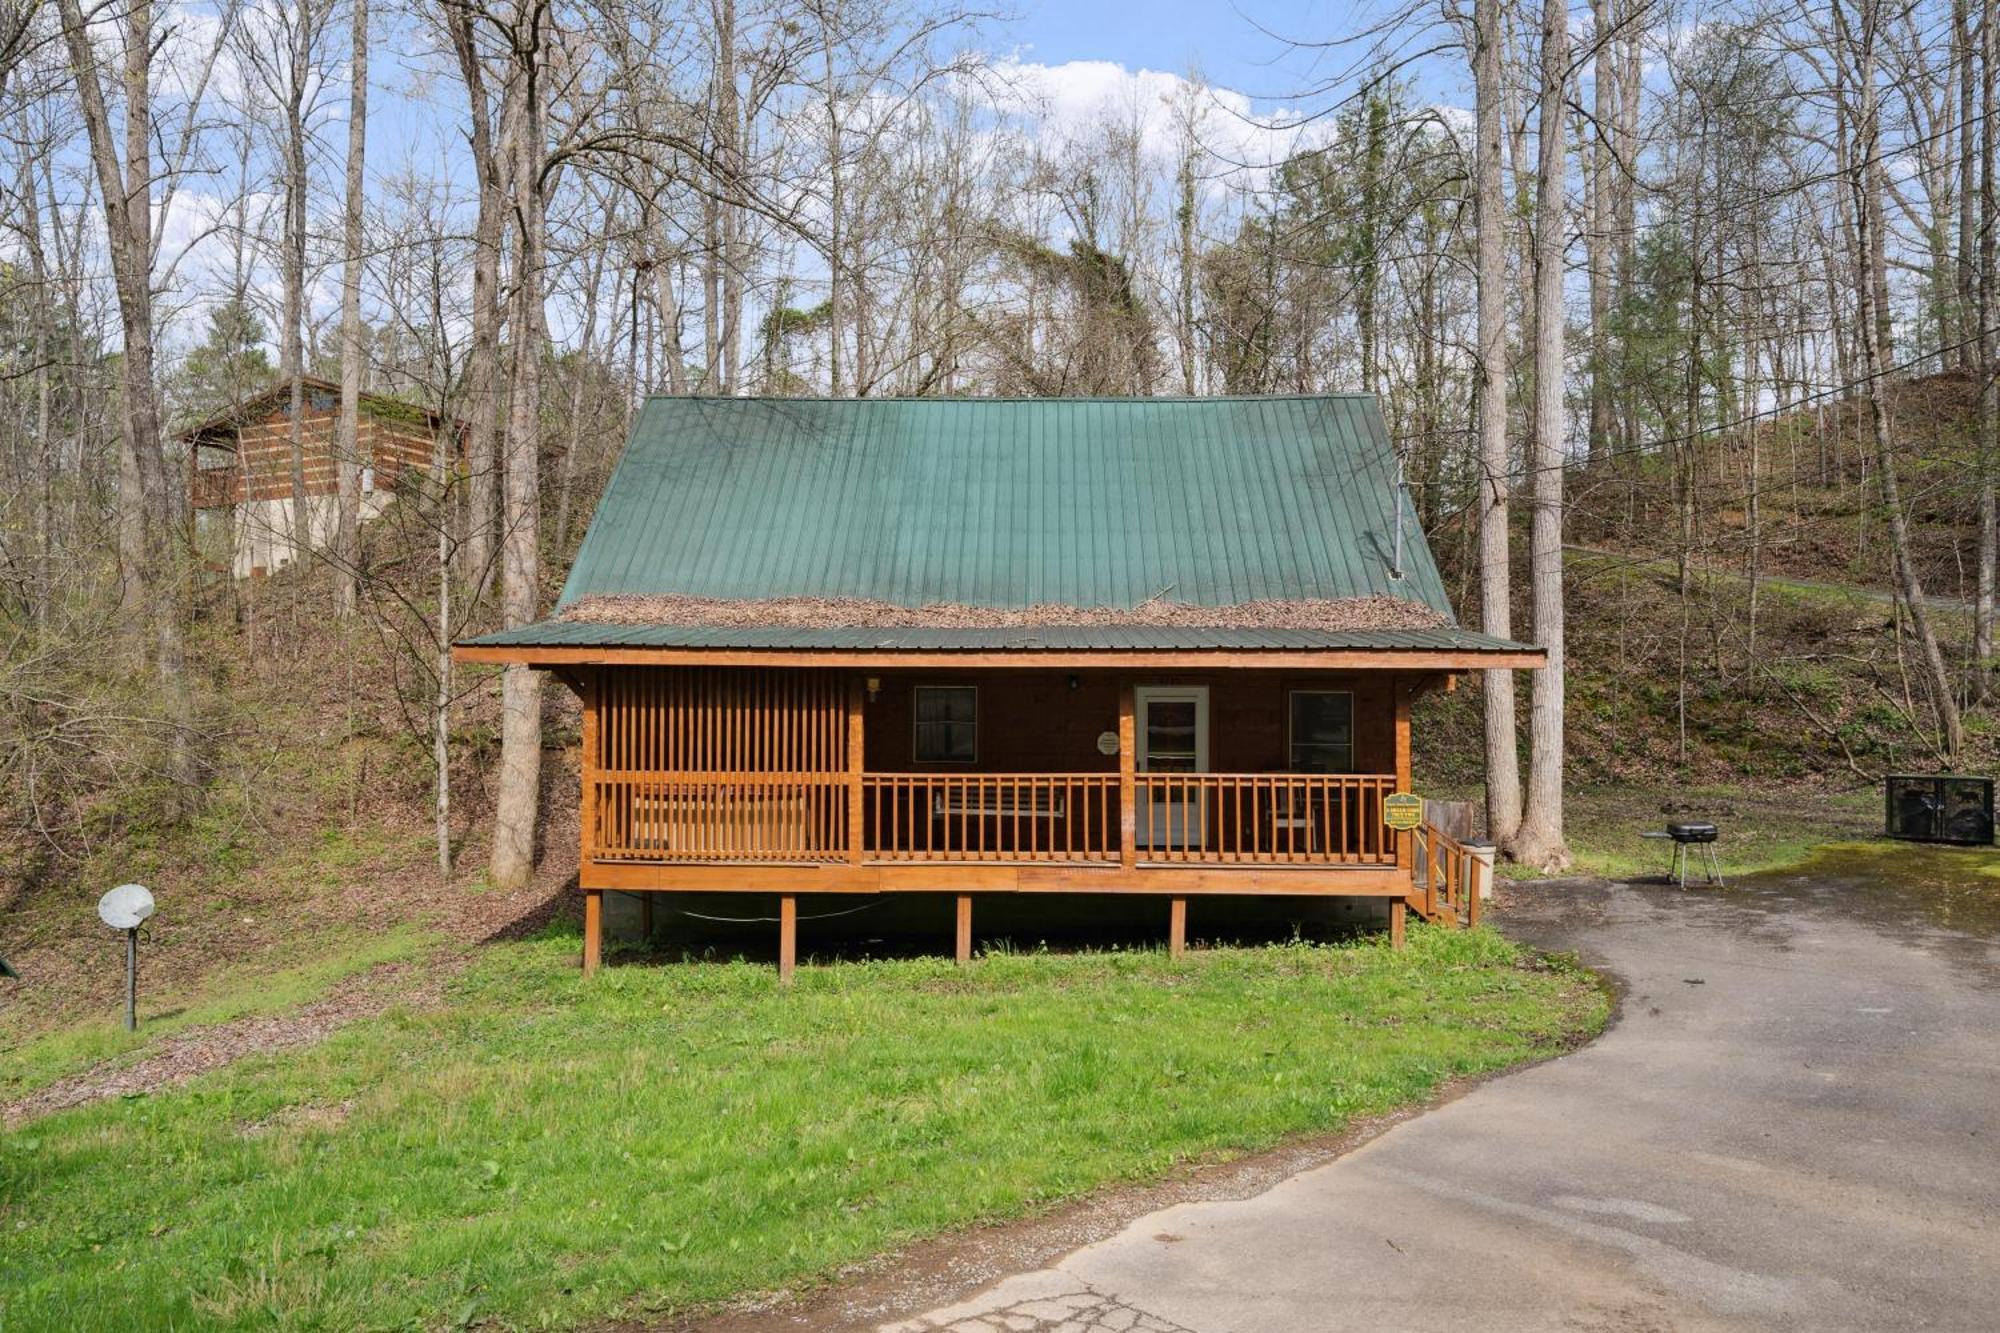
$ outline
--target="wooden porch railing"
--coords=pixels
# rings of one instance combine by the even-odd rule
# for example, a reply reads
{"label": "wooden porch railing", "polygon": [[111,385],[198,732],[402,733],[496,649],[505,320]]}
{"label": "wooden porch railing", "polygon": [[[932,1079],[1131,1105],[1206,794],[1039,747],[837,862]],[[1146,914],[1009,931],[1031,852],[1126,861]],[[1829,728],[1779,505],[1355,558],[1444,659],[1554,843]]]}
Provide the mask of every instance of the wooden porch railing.
{"label": "wooden porch railing", "polygon": [[1475,869],[1475,857],[1471,850],[1433,825],[1427,823],[1418,832],[1416,840],[1414,895],[1422,898],[1424,916],[1433,921],[1447,919],[1473,926],[1479,925],[1481,912],[1479,876]]}
{"label": "wooden porch railing", "polygon": [[658,773],[604,771],[591,775],[587,853],[595,859],[646,862],[973,862],[1120,863],[1127,854],[1122,835],[1129,826],[1133,863],[1180,865],[1395,865],[1397,836],[1382,823],[1382,799],[1397,787],[1390,775],[1134,774],[1132,820],[1122,819],[1121,774],[781,772],[765,773]]}
{"label": "wooden porch railing", "polygon": [[1136,775],[1136,852],[1140,861],[1215,864],[1393,864],[1396,859],[1395,834],[1383,824],[1383,799],[1397,788],[1393,775],[1241,774],[1144,772]]}
{"label": "wooden porch railing", "polygon": [[864,851],[870,859],[897,861],[1001,861],[1116,862],[1119,856],[1118,774],[907,774],[865,774]]}
{"label": "wooden porch railing", "polygon": [[836,861],[846,858],[849,783],[843,773],[698,773],[658,774],[602,772],[594,778],[595,820],[590,854],[597,859],[627,861]]}

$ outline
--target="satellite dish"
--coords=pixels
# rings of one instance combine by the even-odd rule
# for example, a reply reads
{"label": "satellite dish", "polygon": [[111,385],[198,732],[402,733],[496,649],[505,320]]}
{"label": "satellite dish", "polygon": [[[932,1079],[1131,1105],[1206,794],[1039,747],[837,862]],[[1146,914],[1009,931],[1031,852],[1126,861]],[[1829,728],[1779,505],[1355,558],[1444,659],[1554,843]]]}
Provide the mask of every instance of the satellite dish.
{"label": "satellite dish", "polygon": [[149,890],[141,885],[129,883],[113,888],[101,898],[98,907],[99,916],[110,927],[121,930],[135,929],[155,912],[155,901]]}

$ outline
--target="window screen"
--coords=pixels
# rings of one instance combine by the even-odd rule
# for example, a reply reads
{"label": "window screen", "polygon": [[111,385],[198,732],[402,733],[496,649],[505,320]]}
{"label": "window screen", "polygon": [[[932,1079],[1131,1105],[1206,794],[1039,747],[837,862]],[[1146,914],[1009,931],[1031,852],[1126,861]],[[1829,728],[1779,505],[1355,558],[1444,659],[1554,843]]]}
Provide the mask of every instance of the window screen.
{"label": "window screen", "polygon": [[1319,773],[1341,773],[1353,771],[1352,717],[1352,694],[1347,692],[1321,691],[1295,691],[1290,694],[1289,743],[1289,767],[1296,772]]}
{"label": "window screen", "polygon": [[977,752],[977,689],[970,686],[919,686],[915,690],[914,758],[919,761],[942,762],[973,762]]}

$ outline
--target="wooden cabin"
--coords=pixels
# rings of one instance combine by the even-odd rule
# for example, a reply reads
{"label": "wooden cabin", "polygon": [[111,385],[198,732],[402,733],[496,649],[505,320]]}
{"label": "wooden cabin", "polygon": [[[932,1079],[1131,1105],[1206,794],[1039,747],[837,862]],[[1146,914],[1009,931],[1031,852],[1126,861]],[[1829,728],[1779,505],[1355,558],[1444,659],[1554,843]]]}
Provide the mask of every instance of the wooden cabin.
{"label": "wooden cabin", "polygon": [[[237,579],[273,573],[300,556],[292,514],[295,501],[291,438],[292,388],[289,378],[234,404],[179,435],[188,452],[188,485],[197,525],[197,544],[215,552],[215,564],[225,563]],[[379,515],[405,471],[428,472],[437,430],[451,430],[453,457],[458,458],[464,427],[404,401],[375,394],[362,394],[356,444],[362,458],[360,511],[363,521]],[[337,521],[337,474],[334,451],[341,393],[338,383],[301,375],[303,478],[312,550],[332,543]]]}
{"label": "wooden cabin", "polygon": [[800,895],[944,892],[957,896],[958,954],[966,957],[977,898],[1000,893],[1157,895],[1176,949],[1193,895],[1353,895],[1383,900],[1398,935],[1406,908],[1438,921],[1476,913],[1479,854],[1416,819],[1410,702],[1469,670],[1539,667],[1541,650],[1461,629],[1397,478],[1391,444],[1370,396],[1087,400],[789,400],[652,398],[640,414],[552,617],[459,644],[458,659],[551,670],[583,701],[581,892],[585,895],[585,967],[598,962],[605,894],[754,893],[778,899],[781,970],[790,971]]}

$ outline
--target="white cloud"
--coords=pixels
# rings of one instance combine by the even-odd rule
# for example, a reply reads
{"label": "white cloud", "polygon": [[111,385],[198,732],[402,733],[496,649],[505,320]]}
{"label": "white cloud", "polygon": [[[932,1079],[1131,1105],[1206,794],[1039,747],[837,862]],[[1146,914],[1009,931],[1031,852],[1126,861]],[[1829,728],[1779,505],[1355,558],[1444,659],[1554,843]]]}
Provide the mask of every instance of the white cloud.
{"label": "white cloud", "polygon": [[1173,163],[1180,150],[1180,123],[1192,105],[1200,143],[1213,159],[1206,174],[1212,187],[1238,182],[1243,172],[1256,181],[1312,137],[1316,126],[1289,112],[1259,112],[1248,94],[1194,82],[1180,74],[1142,68],[1134,70],[1112,61],[1080,60],[1051,65],[1007,57],[990,60],[983,83],[991,109],[1004,116],[1030,121],[1044,142],[1057,145],[1096,137],[1107,125],[1137,131],[1142,153],[1157,168]]}

